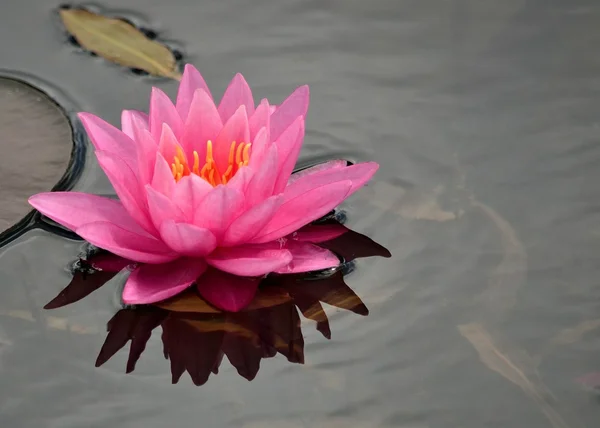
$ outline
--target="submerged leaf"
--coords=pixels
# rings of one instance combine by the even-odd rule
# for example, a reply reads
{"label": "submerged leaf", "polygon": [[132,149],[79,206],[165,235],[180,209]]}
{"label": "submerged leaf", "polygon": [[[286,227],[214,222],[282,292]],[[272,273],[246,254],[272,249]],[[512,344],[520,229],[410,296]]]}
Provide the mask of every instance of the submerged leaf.
{"label": "submerged leaf", "polygon": [[549,402],[544,393],[548,389],[540,381],[534,382],[527,376],[522,368],[518,366],[505,354],[501,352],[488,332],[480,323],[471,323],[457,326],[460,334],[468,340],[478,353],[481,362],[491,370],[499,374],[512,383],[520,387],[524,392],[528,396],[537,404],[550,423],[555,428],[569,428],[569,426],[564,420],[561,415]]}
{"label": "submerged leaf", "polygon": [[177,61],[172,51],[165,46],[149,39],[135,27],[121,19],[111,18],[82,9],[64,9],[59,12],[63,23],[68,32],[73,36],[82,47],[110,61],[126,67],[143,70],[153,75],[161,76],[179,80],[181,76],[177,69]]}

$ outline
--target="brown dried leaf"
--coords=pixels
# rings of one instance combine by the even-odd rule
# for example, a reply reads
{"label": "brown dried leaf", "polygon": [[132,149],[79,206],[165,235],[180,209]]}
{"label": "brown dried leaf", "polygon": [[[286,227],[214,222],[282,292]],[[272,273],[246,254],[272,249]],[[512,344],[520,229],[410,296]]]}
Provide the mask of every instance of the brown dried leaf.
{"label": "brown dried leaf", "polygon": [[77,41],[82,47],[110,61],[126,67],[141,69],[153,75],[166,77],[179,80],[181,76],[177,69],[177,63],[172,51],[165,46],[149,39],[141,32],[133,26],[123,20],[111,18],[81,9],[66,9],[60,11],[60,16],[66,29]]}

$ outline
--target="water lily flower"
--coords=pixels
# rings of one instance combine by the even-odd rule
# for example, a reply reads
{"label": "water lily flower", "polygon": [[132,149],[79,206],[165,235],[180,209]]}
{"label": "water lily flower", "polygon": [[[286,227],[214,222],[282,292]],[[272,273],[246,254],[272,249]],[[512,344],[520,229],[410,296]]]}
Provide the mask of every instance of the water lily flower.
{"label": "water lily flower", "polygon": [[[291,239],[299,229],[329,212],[367,182],[379,167],[374,161],[350,166],[341,161],[332,161],[292,175],[304,138],[309,91],[307,86],[299,87],[277,107],[264,99],[256,106],[249,85],[240,73],[234,77],[217,106],[200,72],[187,64],[180,84],[175,105],[160,89],[152,88],[149,113],[127,110],[122,113],[121,130],[90,113],[79,113],[80,118],[96,151],[97,160],[112,184],[119,200],[78,192],[50,192],[32,196],[28,201],[39,211],[96,246],[136,263],[125,285],[122,297],[126,304],[154,303],[174,296],[195,283],[201,295],[218,308],[237,312],[252,300],[260,277],[270,273],[295,273],[330,268],[340,263],[336,255],[306,239]],[[222,281],[219,272],[246,278],[239,281]]]}

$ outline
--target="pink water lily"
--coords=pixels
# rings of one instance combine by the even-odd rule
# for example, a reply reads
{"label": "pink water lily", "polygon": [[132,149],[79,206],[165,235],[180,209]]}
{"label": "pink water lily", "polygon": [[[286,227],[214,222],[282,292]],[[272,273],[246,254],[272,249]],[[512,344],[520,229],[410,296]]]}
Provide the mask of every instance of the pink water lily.
{"label": "pink water lily", "polygon": [[[270,273],[295,273],[330,268],[340,263],[336,255],[306,239],[294,239],[294,232],[330,211],[367,182],[379,167],[372,162],[349,165],[341,161],[333,161],[291,175],[303,143],[309,98],[308,86],[299,87],[279,106],[270,105],[265,98],[256,106],[249,86],[241,74],[235,75],[217,106],[201,74],[192,65],[186,65],[175,104],[158,88],[152,90],[148,115],[138,111],[123,111],[120,130],[88,112],[78,114],[95,148],[98,161],[117,193],[119,201],[80,192],[51,192],[32,196],[29,201],[39,211],[98,247],[136,263],[123,291],[123,302],[130,304],[151,303],[169,298],[196,283],[201,294],[214,305],[225,310],[236,311],[248,304],[254,295],[258,281],[252,280]],[[219,280],[219,273],[245,277],[236,282]]]}

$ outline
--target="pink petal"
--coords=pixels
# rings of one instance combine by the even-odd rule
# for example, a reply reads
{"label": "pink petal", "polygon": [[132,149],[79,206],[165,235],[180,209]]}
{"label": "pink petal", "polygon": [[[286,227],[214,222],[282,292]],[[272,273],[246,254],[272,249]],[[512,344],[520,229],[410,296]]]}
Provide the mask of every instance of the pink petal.
{"label": "pink petal", "polygon": [[156,161],[157,149],[157,145],[150,133],[147,129],[143,129],[135,128],[136,138],[136,143],[138,163],[138,168],[140,184],[143,185],[150,183],[154,174],[154,170]]}
{"label": "pink petal", "polygon": [[93,268],[109,272],[119,272],[127,267],[136,263],[137,262],[108,253],[101,253],[103,254],[94,255],[89,261]]}
{"label": "pink petal", "polygon": [[202,89],[212,100],[212,96],[206,83],[197,69],[192,64],[186,64],[182,78],[179,87],[176,102],[176,108],[181,118],[185,123],[195,93],[198,89]]}
{"label": "pink petal", "polygon": [[143,228],[138,225],[125,209],[120,201],[89,194],[76,192],[48,192],[35,195],[29,198],[29,203],[40,212],[58,223],[73,231],[85,224],[94,222],[103,221],[113,223],[125,229],[138,234],[147,235]]}
{"label": "pink petal", "polygon": [[291,234],[289,239],[305,242],[319,243],[329,241],[338,237],[348,232],[349,229],[340,224],[324,224],[322,225],[308,225]]}
{"label": "pink petal", "polygon": [[195,210],[200,204],[203,199],[214,188],[209,183],[197,175],[191,174],[182,178],[175,184],[173,195],[173,200],[183,213],[185,219],[189,222],[193,222],[194,212]]}
{"label": "pink petal", "polygon": [[170,263],[159,265],[142,265],[135,269],[129,277],[125,285],[122,297],[125,304],[147,304],[161,301],[180,293],[190,286],[206,269],[206,263],[201,259],[181,258]]}
{"label": "pink petal", "polygon": [[240,106],[235,112],[227,121],[217,136],[213,147],[215,160],[220,171],[225,171],[229,163],[229,155],[232,142],[240,143],[243,142],[250,143],[250,138],[247,115],[245,106]]}
{"label": "pink petal", "polygon": [[157,191],[148,184],[145,188],[147,196],[147,200],[151,219],[157,230],[160,230],[162,224],[167,220],[172,220],[180,222],[184,220],[184,215],[176,204],[170,199],[163,194]]}
{"label": "pink petal", "polygon": [[154,169],[154,175],[152,179],[152,187],[159,192],[166,196],[170,198],[173,194],[175,187],[175,180],[173,176],[172,171],[168,163],[160,153],[157,153],[155,166]]}
{"label": "pink petal", "polygon": [[274,193],[282,193],[286,186],[289,178],[296,164],[303,142],[305,130],[304,117],[300,116],[282,133],[276,143],[280,156],[279,160],[280,162],[277,176],[277,180],[274,187]]}
{"label": "pink petal", "polygon": [[250,245],[227,248],[219,248],[207,257],[207,263],[212,266],[222,271],[241,276],[261,276],[281,268],[289,264],[292,260],[292,255],[289,250],[283,249],[264,248],[259,245]]}
{"label": "pink petal", "polygon": [[267,127],[262,127],[258,132],[254,139],[253,139],[250,156],[249,166],[254,169],[258,169],[265,155],[272,144],[269,138],[269,131]]}
{"label": "pink petal", "polygon": [[285,195],[286,199],[293,198],[309,189],[340,181],[349,180],[352,182],[352,187],[348,195],[349,196],[369,181],[376,172],[379,166],[376,162],[366,162],[353,165],[343,168],[337,168],[333,167],[302,176],[289,185],[285,190]]}
{"label": "pink petal", "polygon": [[251,90],[248,84],[242,75],[238,72],[234,77],[227,88],[219,105],[218,110],[222,120],[224,123],[238,110],[240,106],[245,106],[246,111],[249,116],[254,113],[254,102]]}
{"label": "pink petal", "polygon": [[210,268],[197,280],[197,287],[198,291],[206,300],[219,309],[231,312],[237,312],[245,308],[253,299],[260,281],[259,279],[236,276]]}
{"label": "pink petal", "polygon": [[271,137],[273,140],[277,140],[281,134],[298,116],[302,116],[306,117],[309,103],[309,87],[305,85],[298,88],[280,105],[277,108],[270,118],[271,128]]}
{"label": "pink petal", "polygon": [[207,229],[200,228],[191,224],[181,223],[177,223],[172,220],[166,220],[162,225],[160,229],[161,236],[166,244],[176,252],[186,256],[200,258],[205,256],[214,250],[216,246],[216,239],[212,232]]}
{"label": "pink petal", "polygon": [[226,246],[233,246],[245,243],[255,236],[268,223],[283,201],[282,195],[276,195],[270,197],[259,204],[246,211],[232,222],[225,234],[221,245]]}
{"label": "pink petal", "polygon": [[215,142],[217,136],[223,125],[220,116],[212,99],[208,93],[203,89],[199,89],[195,92],[188,114],[182,138],[182,146],[189,159],[192,159],[192,152],[197,150],[202,167],[206,154],[206,145],[208,140]]}
{"label": "pink petal", "polygon": [[288,181],[288,185],[292,183],[300,178],[305,176],[311,174],[325,170],[330,169],[339,169],[344,168],[348,166],[347,160],[333,160],[331,161],[324,162],[313,166],[294,173],[290,177]]}
{"label": "pink petal", "polygon": [[292,261],[287,265],[274,272],[285,274],[292,273],[298,273],[316,271],[336,267],[340,265],[340,260],[335,254],[328,250],[309,243],[293,241],[287,241],[285,248],[290,251],[293,257]]}
{"label": "pink petal", "polygon": [[196,209],[194,216],[194,224],[199,227],[211,230],[220,241],[224,232],[229,225],[232,219],[238,216],[244,202],[244,197],[242,193],[228,186],[220,185],[209,192]]}
{"label": "pink petal", "polygon": [[156,232],[149,217],[145,200],[141,191],[138,179],[133,172],[125,162],[115,154],[99,151],[97,151],[96,156],[100,165],[108,177],[124,207],[132,218],[142,227],[147,231],[153,234]]}
{"label": "pink petal", "polygon": [[78,228],[75,232],[80,236],[92,244],[117,255],[137,262],[146,263],[164,263],[175,259],[179,256],[160,241],[154,238],[134,233],[120,227],[112,223],[102,221],[86,224]]}
{"label": "pink petal", "polygon": [[136,137],[136,132],[137,128],[149,130],[149,120],[148,115],[140,111],[132,110],[123,110],[121,117],[121,126],[122,132],[126,134],[130,138],[135,141]]}
{"label": "pink petal", "polygon": [[247,166],[244,166],[236,172],[234,176],[228,181],[227,186],[240,192],[245,193],[247,187],[251,180],[254,175],[253,169]]}
{"label": "pink petal", "polygon": [[135,171],[137,168],[137,159],[135,145],[134,141],[122,132],[108,123],[98,117],[88,113],[79,113],[78,116],[83,124],[92,143],[97,151],[101,151],[109,153],[116,154],[121,158]]}
{"label": "pink petal", "polygon": [[172,129],[174,134],[178,138],[182,135],[183,127],[183,122],[175,107],[168,96],[160,89],[153,87],[151,93],[149,117],[149,125],[150,131],[155,140],[159,141],[162,132],[163,124],[167,124]]}
{"label": "pink petal", "polygon": [[266,129],[270,129],[270,107],[267,99],[263,99],[253,114],[249,116],[249,121],[250,137],[252,142],[256,136],[256,135],[261,128],[265,127]]}
{"label": "pink petal", "polygon": [[177,148],[182,149],[172,129],[166,123],[162,125],[162,130],[158,146],[158,152],[167,160],[169,165],[173,163],[177,153]]}
{"label": "pink petal", "polygon": [[352,186],[352,182],[348,180],[340,182],[332,183],[311,189],[297,195],[289,200],[284,192],[284,202],[268,224],[265,227],[251,242],[260,243],[276,240],[297,230],[303,226],[323,216],[336,206],[340,204],[347,196]]}
{"label": "pink petal", "polygon": [[272,145],[252,179],[248,185],[245,193],[246,203],[246,207],[251,207],[273,195],[274,191],[274,186],[277,178],[278,168],[278,146]]}

